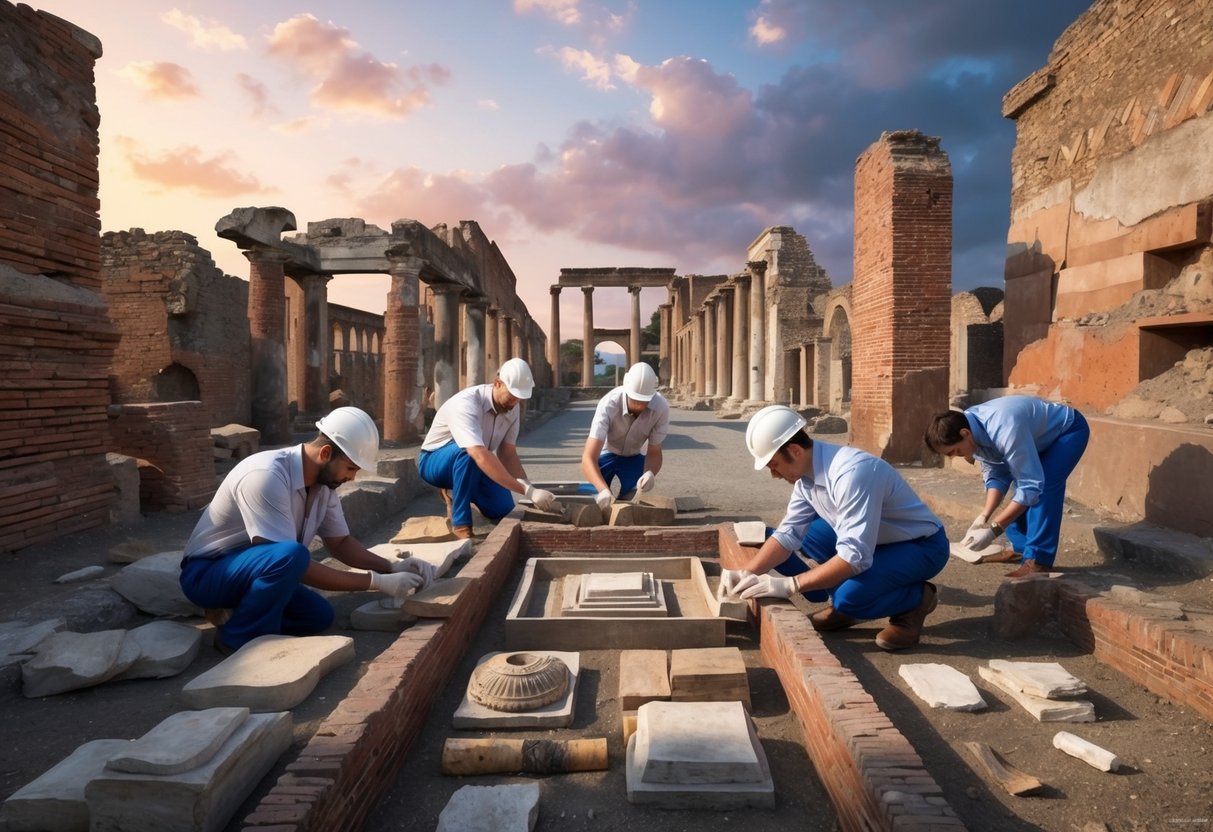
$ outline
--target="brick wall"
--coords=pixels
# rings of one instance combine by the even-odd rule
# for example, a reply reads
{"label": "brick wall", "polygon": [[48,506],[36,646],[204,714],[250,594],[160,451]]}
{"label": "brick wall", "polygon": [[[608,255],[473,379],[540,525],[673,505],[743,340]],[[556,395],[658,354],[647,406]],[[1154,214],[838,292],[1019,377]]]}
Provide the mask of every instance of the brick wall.
{"label": "brick wall", "polygon": [[910,462],[923,459],[922,431],[934,413],[946,409],[950,336],[952,181],[950,164],[937,139],[910,131],[883,134],[857,161],[855,176],[855,227],[852,340],[852,443],[892,462]]}
{"label": "brick wall", "polygon": [[124,404],[110,422],[114,450],[139,459],[141,505],[145,510],[184,511],[202,507],[209,502],[216,489],[213,455],[214,448],[206,412],[201,402],[184,401],[170,403]]}
{"label": "brick wall", "polygon": [[383,373],[382,346],[385,333],[384,316],[352,308],[330,304],[328,313],[331,330],[330,391],[341,390],[345,395],[343,402],[363,409],[378,419],[382,418],[383,396]]}

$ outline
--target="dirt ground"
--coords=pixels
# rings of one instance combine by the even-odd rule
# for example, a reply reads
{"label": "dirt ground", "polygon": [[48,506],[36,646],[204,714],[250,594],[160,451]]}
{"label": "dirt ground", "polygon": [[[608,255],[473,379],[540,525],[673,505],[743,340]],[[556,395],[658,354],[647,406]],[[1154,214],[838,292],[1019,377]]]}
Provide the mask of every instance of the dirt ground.
{"label": "dirt ground", "polygon": [[[827,635],[826,641],[918,751],[953,808],[972,830],[1082,830],[1087,823],[1102,823],[1112,832],[1209,828],[1213,823],[1213,728],[1197,714],[1164,701],[1078,650],[1051,626],[1032,638],[1011,642],[993,640],[988,627],[994,592],[1007,565],[975,566],[953,560],[939,576],[940,607],[929,619],[922,645],[910,653],[889,655],[873,645],[879,623]],[[777,809],[736,812],[672,812],[628,805],[623,782],[623,750],[616,697],[616,651],[586,651],[575,725],[559,736],[607,736],[611,755],[608,772],[543,777],[540,830],[735,830],[754,823],[765,829],[833,829],[834,813],[801,747],[801,735],[773,672],[762,666],[750,632],[738,626],[728,640],[746,653],[756,721],[776,783]],[[219,661],[219,655],[206,645],[188,671],[172,679],[127,681],[42,699],[24,699],[16,667],[0,668],[0,799],[30,781],[89,739],[138,736],[178,709],[181,686]],[[149,542],[157,551],[181,546],[192,527],[196,513],[153,516],[135,528],[103,530],[0,556],[0,620],[49,616],[89,590],[81,585],[54,586],[53,578],[84,565],[105,564],[107,579],[119,569],[104,558],[109,547],[131,536]],[[511,777],[446,778],[438,770],[441,742],[450,734],[449,720],[477,656],[503,647],[501,625],[512,588],[502,596],[431,715],[430,724],[401,770],[392,793],[374,811],[368,829],[431,830],[446,799],[459,785],[518,781]],[[1089,685],[1099,721],[1088,724],[1042,724],[977,677],[976,666],[992,658],[1059,662]],[[361,666],[389,644],[389,634],[348,631],[348,614],[367,596],[357,593],[335,598],[339,619],[334,631],[355,636],[358,660],[324,678],[314,695],[295,710],[296,745],[237,813],[234,829],[361,672]],[[896,671],[904,662],[946,662],[971,676],[991,707],[973,714],[931,710],[911,693]],[[1099,553],[1070,548],[1059,560],[1062,569],[1102,585],[1132,583],[1209,609],[1210,580],[1183,582],[1144,572],[1127,563],[1107,563]],[[962,743],[973,739],[988,743],[1017,767],[1040,778],[1048,787],[1041,796],[1015,798],[978,774]],[[1117,774],[1102,773],[1051,748],[1057,730],[1069,730],[1118,754],[1127,766]],[[711,508],[707,513],[679,518],[686,525],[738,518],[736,514]],[[383,542],[402,520],[390,517],[365,543]],[[410,506],[410,513],[437,513],[437,497],[425,497]],[[663,493],[693,493],[693,489],[668,476]],[[948,520],[949,533],[958,537],[968,524],[968,518]],[[782,507],[775,502],[759,514],[769,522],[779,517]],[[1192,626],[1213,629],[1209,616],[1192,614]],[[930,477],[959,477],[947,472],[931,472]]]}

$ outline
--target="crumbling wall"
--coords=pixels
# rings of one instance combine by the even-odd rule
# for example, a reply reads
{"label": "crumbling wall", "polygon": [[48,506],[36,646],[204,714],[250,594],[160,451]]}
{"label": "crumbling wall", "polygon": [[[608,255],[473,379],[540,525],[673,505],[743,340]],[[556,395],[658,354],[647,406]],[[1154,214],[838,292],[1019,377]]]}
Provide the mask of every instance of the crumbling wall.
{"label": "crumbling wall", "polygon": [[[197,399],[202,402],[209,425],[250,424],[250,367],[247,281],[223,274],[193,236],[180,231],[145,233],[141,228],[108,233],[102,236],[102,291],[109,301],[110,312],[123,336],[114,356],[113,377],[115,401],[127,403]],[[195,379],[194,396],[188,383],[176,383],[174,375]]]}
{"label": "crumbling wall", "polygon": [[984,390],[1003,387],[1002,370],[1003,340],[1002,306],[1003,294],[1001,290],[988,287],[982,287],[969,292],[962,292],[952,296],[949,398],[954,403],[965,400],[970,390]]}
{"label": "crumbling wall", "polygon": [[381,413],[383,400],[383,366],[381,349],[385,332],[384,316],[330,303],[328,312],[331,329],[330,390],[335,397],[340,390],[340,401],[330,401],[334,407],[348,405],[356,406],[372,414]]}
{"label": "crumbling wall", "polygon": [[137,459],[140,478],[140,500],[144,510],[186,511],[202,507],[208,503],[217,489],[213,457],[214,445],[205,406],[195,400],[167,403],[127,404],[115,409],[110,426],[115,450]]}
{"label": "crumbling wall", "polygon": [[107,524],[116,489],[107,461],[108,369],[118,336],[99,288],[98,117],[92,71],[102,47],[94,36],[54,16],[0,0],[0,241],[0,497],[0,551],[11,551],[42,541]]}

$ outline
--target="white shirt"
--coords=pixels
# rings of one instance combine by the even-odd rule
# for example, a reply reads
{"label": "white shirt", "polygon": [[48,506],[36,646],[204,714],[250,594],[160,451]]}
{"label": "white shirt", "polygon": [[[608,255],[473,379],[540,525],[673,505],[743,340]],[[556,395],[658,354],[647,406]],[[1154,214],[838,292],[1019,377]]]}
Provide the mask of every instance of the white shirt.
{"label": "white shirt", "polygon": [[422,445],[422,450],[429,451],[437,450],[454,440],[460,448],[483,446],[494,454],[503,443],[516,444],[520,425],[520,411],[518,405],[506,412],[498,413],[494,407],[492,397],[493,384],[482,384],[466,388],[448,399],[438,410]]}
{"label": "white shirt", "polygon": [[815,441],[813,445],[812,474],[801,478],[795,483],[785,516],[773,535],[784,549],[793,552],[799,550],[810,522],[820,515],[837,534],[836,553],[859,573],[869,568],[877,545],[916,539],[934,534],[942,528],[942,524],[887,462],[856,448]]}
{"label": "white shirt", "polygon": [[628,411],[626,390],[621,386],[611,390],[598,402],[589,432],[590,437],[604,442],[606,450],[616,455],[628,457],[639,454],[646,441],[654,446],[660,446],[668,433],[669,417],[669,404],[660,394],[655,394],[644,411],[634,418]]}
{"label": "white shirt", "polygon": [[212,501],[203,512],[184,549],[184,557],[216,557],[231,549],[248,545],[254,537],[277,543],[292,541],[307,545],[318,535],[324,538],[349,536],[349,531],[336,490],[318,483],[309,488],[304,484],[302,444],[292,447],[256,453],[242,460],[225,478]]}

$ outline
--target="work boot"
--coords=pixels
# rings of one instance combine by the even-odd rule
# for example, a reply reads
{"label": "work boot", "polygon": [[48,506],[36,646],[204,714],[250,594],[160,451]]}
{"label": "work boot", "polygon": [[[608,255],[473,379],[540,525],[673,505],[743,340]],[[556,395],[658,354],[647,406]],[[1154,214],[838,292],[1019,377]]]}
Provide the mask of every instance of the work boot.
{"label": "work boot", "polygon": [[470,525],[459,525],[453,527],[452,531],[457,539],[473,539],[474,537],[473,527]]}
{"label": "work boot", "polygon": [[880,648],[891,651],[905,649],[916,645],[919,640],[924,620],[937,606],[938,594],[935,585],[929,582],[924,582],[923,596],[918,606],[913,609],[891,617],[889,625],[876,636],[875,641]]}
{"label": "work boot", "polygon": [[1011,548],[1007,548],[995,554],[985,556],[980,559],[978,563],[1018,563],[1022,555]]}
{"label": "work boot", "polygon": [[810,615],[809,620],[816,631],[828,631],[839,630],[851,627],[861,621],[839,612],[831,605]]}
{"label": "work boot", "polygon": [[439,494],[443,501],[445,506],[447,520],[450,521],[452,516],[453,508],[453,502],[450,490],[443,488],[438,488]]}
{"label": "work boot", "polygon": [[1005,574],[1006,578],[1021,578],[1036,574],[1044,574],[1050,572],[1052,568],[1042,566],[1032,559],[1028,559],[1023,561],[1022,565],[1017,569]]}

